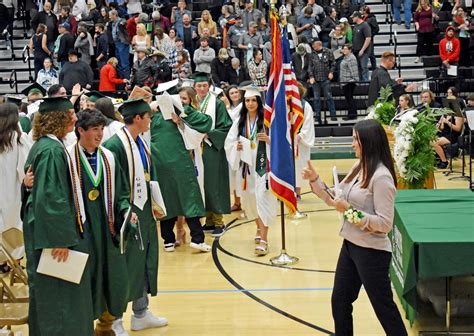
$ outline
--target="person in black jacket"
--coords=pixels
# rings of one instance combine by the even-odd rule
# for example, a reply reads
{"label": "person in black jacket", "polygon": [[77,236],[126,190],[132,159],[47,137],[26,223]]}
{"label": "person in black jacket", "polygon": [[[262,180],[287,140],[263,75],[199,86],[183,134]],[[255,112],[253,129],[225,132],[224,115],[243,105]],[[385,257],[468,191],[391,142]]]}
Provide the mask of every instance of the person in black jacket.
{"label": "person in black jacket", "polygon": [[368,23],[369,26],[371,30],[372,39],[371,40],[369,59],[371,64],[371,70],[375,70],[377,66],[376,59],[374,53],[374,37],[378,34],[379,30],[377,19],[374,14],[370,14],[370,7],[366,5],[361,8],[361,12],[363,16],[363,20]]}
{"label": "person in black jacket", "polygon": [[172,71],[170,67],[166,58],[166,55],[162,52],[158,50],[155,50],[151,56],[151,57],[155,63],[156,67],[156,86],[157,84],[166,82],[171,81],[172,77]]}
{"label": "person in black jacket", "polygon": [[61,67],[68,61],[68,54],[70,50],[74,48],[74,37],[70,32],[71,26],[66,22],[63,23],[58,26],[59,35],[59,46],[56,57],[58,63],[60,63]]}
{"label": "person in black jacket", "polygon": [[226,87],[229,83],[229,74],[231,67],[231,62],[228,54],[227,49],[223,48],[219,50],[218,57],[214,59],[211,63],[211,75],[214,85],[222,88]]}
{"label": "person in black jacket", "polygon": [[49,50],[52,51],[54,50],[54,44],[58,35],[58,20],[55,14],[51,11],[52,7],[50,2],[45,2],[43,6],[43,11],[38,12],[33,18],[31,22],[32,28],[35,32],[40,23],[46,25],[48,29],[47,32],[47,45]]}
{"label": "person in black jacket", "polygon": [[232,58],[231,63],[231,67],[228,76],[229,84],[232,85],[239,85],[243,82],[245,81],[249,81],[250,79],[248,72],[246,69],[241,67],[240,64],[240,60],[237,58]]}
{"label": "person in black jacket", "polygon": [[328,48],[330,48],[330,44],[329,46],[330,40],[329,35],[335,28],[338,23],[337,18],[337,13],[335,8],[333,7],[328,7],[327,13],[329,14],[325,17],[321,26],[321,31],[319,34],[319,36],[323,44],[323,47]]}
{"label": "person in black jacket", "polygon": [[152,58],[147,56],[148,52],[146,48],[140,47],[136,49],[137,55],[137,60],[134,64],[132,70],[131,78],[130,82],[132,88],[136,85],[141,86],[139,87],[146,86],[152,88],[154,87],[157,80],[157,68]]}
{"label": "person in black jacket", "polygon": [[92,87],[93,79],[93,72],[89,64],[79,60],[80,53],[73,49],[68,52],[68,62],[65,63],[59,75],[59,83],[66,88],[67,92],[71,92],[73,88],[76,84],[80,84],[82,88],[90,89]]}
{"label": "person in black jacket", "polygon": [[104,33],[105,27],[103,23],[97,23],[95,26],[95,33],[94,37],[96,48],[96,52],[95,52],[97,64],[98,69],[101,69],[106,63],[108,59],[108,54],[109,44],[107,34]]}
{"label": "person in black jacket", "polygon": [[296,51],[292,56],[292,63],[294,67],[296,79],[300,82],[304,84],[307,89],[308,86],[309,75],[308,72],[309,68],[311,59],[310,55],[307,53],[306,48],[304,44],[300,43],[297,48]]}

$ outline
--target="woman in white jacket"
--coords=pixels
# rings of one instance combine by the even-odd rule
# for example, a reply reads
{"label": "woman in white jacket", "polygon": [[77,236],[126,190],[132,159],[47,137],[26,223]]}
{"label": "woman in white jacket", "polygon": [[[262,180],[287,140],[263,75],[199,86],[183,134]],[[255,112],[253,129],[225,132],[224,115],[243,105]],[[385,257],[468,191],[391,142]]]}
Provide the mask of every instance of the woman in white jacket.
{"label": "woman in white jacket", "polygon": [[245,93],[243,105],[238,119],[235,120],[229,132],[225,142],[226,155],[231,169],[240,171],[235,184],[242,184],[242,207],[246,214],[248,219],[255,219],[257,227],[255,254],[261,256],[268,254],[268,227],[277,216],[277,200],[268,187],[267,155],[270,142],[270,137],[264,132],[263,105],[260,92],[253,88],[248,88]]}

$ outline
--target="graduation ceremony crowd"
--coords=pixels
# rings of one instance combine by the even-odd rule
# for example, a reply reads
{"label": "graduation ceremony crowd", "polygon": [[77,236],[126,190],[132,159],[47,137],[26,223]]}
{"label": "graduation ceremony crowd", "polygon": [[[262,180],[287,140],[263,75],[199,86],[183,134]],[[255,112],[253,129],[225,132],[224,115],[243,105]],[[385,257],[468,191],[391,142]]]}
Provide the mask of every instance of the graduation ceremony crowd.
{"label": "graduation ceremony crowd", "polygon": [[[62,335],[127,335],[122,318],[128,303],[132,302],[131,330],[157,328],[169,324],[165,317],[154,316],[148,308],[150,296],[157,296],[158,248],[170,253],[185,244],[204,254],[212,249],[205,241],[205,233],[218,237],[225,233],[224,215],[243,210],[248,220],[255,220],[256,226],[254,254],[261,257],[269,253],[268,228],[277,215],[277,199],[268,189],[267,165],[270,139],[263,123],[264,96],[271,59],[267,4],[224,2],[195,18],[184,0],[173,6],[168,2],[148,4],[139,1],[61,0],[30,3],[31,27],[35,32],[30,41],[30,49],[34,56],[36,82],[24,92],[26,97],[19,103],[3,97],[0,103],[0,150],[2,191],[0,203],[10,205],[1,208],[0,231],[13,227],[23,230],[29,288],[29,334],[45,336]],[[312,104],[303,99],[304,123],[295,140],[297,195],[303,186],[302,171],[307,165],[315,137],[314,122],[321,122],[320,90],[324,94],[332,118],[337,118],[329,86],[331,79],[345,82],[344,91],[348,100],[352,98],[355,82],[369,79],[369,60],[374,70],[373,37],[378,30],[376,19],[364,3],[333,0],[287,1],[283,10],[288,18],[290,46],[301,97],[313,90]],[[80,283],[76,284],[36,272],[45,250],[59,262],[66,262],[72,250],[89,254]],[[160,110],[160,95],[174,106],[168,111]],[[386,73],[378,75],[394,85],[399,85]],[[357,111],[350,108],[347,119],[357,119]],[[387,70],[394,55],[384,54]],[[8,272],[8,265],[0,265],[2,272]],[[186,237],[185,225],[189,225],[190,237]],[[173,80],[179,85],[166,85]]]}

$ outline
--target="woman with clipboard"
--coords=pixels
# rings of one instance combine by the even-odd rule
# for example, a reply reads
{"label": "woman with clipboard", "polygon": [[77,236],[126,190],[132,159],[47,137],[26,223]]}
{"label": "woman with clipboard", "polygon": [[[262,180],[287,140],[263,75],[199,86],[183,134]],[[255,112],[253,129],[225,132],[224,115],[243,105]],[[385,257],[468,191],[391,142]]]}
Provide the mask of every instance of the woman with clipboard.
{"label": "woman with clipboard", "polygon": [[337,264],[332,297],[332,312],[335,324],[336,335],[353,335],[352,306],[358,296],[361,286],[363,285],[379,320],[387,335],[408,335],[394,300],[389,277],[389,270],[392,254],[391,243],[387,235],[393,228],[394,204],[396,189],[396,176],[387,138],[383,128],[376,120],[362,120],[354,126],[352,146],[358,159],[345,179],[341,182],[334,198],[309,161],[303,172],[303,178],[309,180],[312,191],[327,204],[343,215],[343,221],[340,234],[344,239]]}

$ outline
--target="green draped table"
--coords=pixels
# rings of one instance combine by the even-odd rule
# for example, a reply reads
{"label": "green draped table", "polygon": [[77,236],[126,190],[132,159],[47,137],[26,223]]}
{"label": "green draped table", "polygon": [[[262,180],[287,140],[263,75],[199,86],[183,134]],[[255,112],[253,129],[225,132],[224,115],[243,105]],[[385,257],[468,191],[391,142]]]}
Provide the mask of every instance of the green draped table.
{"label": "green draped table", "polygon": [[467,275],[474,274],[474,193],[467,189],[447,189],[445,190],[401,190],[397,192],[395,203],[395,211],[394,228],[390,235],[393,248],[393,256],[390,271],[391,279],[397,294],[406,312],[406,316],[412,324],[417,315],[417,296],[416,285],[418,279]]}

